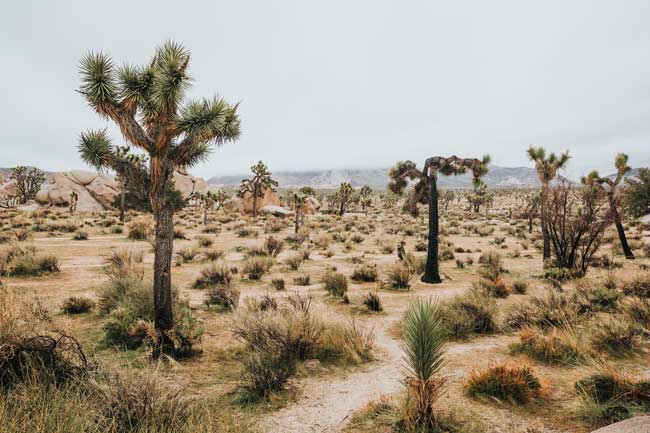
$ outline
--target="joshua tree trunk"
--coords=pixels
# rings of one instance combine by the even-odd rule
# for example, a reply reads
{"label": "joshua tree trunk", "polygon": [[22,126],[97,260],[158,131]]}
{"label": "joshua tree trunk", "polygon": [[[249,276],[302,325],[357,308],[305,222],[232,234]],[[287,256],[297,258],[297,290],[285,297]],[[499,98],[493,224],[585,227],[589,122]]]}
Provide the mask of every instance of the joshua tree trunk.
{"label": "joshua tree trunk", "polygon": [[342,199],[341,201],[339,211],[339,216],[343,216],[345,211],[344,203]]}
{"label": "joshua tree trunk", "polygon": [[126,204],[125,200],[126,188],[126,180],[127,179],[123,178],[120,183],[121,183],[120,202],[120,220],[123,225],[125,221],[125,210]]}
{"label": "joshua tree trunk", "polygon": [[429,215],[429,229],[428,236],[427,259],[425,270],[425,272],[421,279],[422,282],[434,284],[441,283],[441,279],[439,275],[438,248],[438,203],[437,182],[436,175],[432,174],[430,182]]}
{"label": "joshua tree trunk", "polygon": [[174,352],[174,345],[169,335],[169,331],[173,328],[172,296],[171,291],[171,266],[173,247],[173,208],[166,198],[166,187],[170,171],[160,159],[156,158],[151,160],[152,185],[150,198],[155,220],[155,231],[156,239],[154,247],[154,289],[155,328],[160,332],[160,347],[154,352],[158,354]]}
{"label": "joshua tree trunk", "polygon": [[546,215],[546,210],[548,194],[549,184],[542,184],[542,192],[540,214],[542,231],[543,241],[543,259],[545,263],[550,257],[551,252],[550,249],[550,238],[548,230],[546,223],[547,216]]}
{"label": "joshua tree trunk", "polygon": [[612,195],[608,194],[608,199],[611,211],[615,224],[624,254],[625,254],[626,259],[634,260],[635,257],[627,241],[624,229],[622,224],[621,219]]}
{"label": "joshua tree trunk", "polygon": [[207,225],[208,217],[208,206],[205,206],[203,217],[203,224],[206,225]]}
{"label": "joshua tree trunk", "polygon": [[299,206],[296,206],[295,215],[295,231],[296,235],[298,233],[301,219],[301,211]]}

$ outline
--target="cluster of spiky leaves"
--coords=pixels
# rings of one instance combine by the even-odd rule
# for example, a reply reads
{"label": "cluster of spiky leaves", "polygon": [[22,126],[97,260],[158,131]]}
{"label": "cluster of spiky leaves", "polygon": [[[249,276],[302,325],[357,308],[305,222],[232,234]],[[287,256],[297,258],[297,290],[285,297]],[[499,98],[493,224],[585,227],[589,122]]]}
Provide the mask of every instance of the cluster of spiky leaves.
{"label": "cluster of spiky leaves", "polygon": [[[236,112],[237,106],[218,98],[185,101],[185,94],[190,82],[187,70],[191,54],[181,45],[174,42],[167,42],[157,49],[153,59],[145,66],[125,65],[116,69],[111,58],[102,52],[91,52],[83,57],[80,67],[82,82],[79,90],[85,97],[91,107],[101,116],[112,120],[117,124],[128,143],[142,149],[151,155],[165,156],[172,168],[192,166],[206,159],[214,144],[218,145],[238,137],[240,122]],[[112,168],[116,161],[127,161],[119,156],[119,149],[112,144],[105,131],[87,131],[81,135],[79,148],[84,160],[95,167]]]}
{"label": "cluster of spiky leaves", "polygon": [[547,183],[554,179],[559,169],[565,167],[570,158],[568,151],[563,152],[559,156],[552,152],[547,157],[545,148],[530,146],[527,152],[529,159],[535,163],[537,172],[540,179],[543,183]]}

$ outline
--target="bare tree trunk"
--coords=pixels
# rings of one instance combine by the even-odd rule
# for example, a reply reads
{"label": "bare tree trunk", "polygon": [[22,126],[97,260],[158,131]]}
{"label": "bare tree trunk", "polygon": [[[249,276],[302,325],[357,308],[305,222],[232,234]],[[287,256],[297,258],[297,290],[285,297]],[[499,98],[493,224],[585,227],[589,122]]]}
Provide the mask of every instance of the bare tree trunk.
{"label": "bare tree trunk", "polygon": [[436,175],[433,173],[430,187],[429,210],[429,229],[428,236],[427,259],[424,275],[420,278],[422,282],[433,284],[441,283],[441,279],[439,275],[438,246],[438,233],[439,229],[438,224],[438,205],[437,182]]}
{"label": "bare tree trunk", "polygon": [[153,158],[151,162],[151,168],[152,188],[150,194],[155,223],[154,266],[154,323],[161,339],[159,347],[153,352],[157,355],[174,352],[174,344],[170,337],[170,332],[174,327],[172,304],[171,277],[171,267],[173,247],[173,208],[167,200],[166,189],[170,171],[159,158]]}
{"label": "bare tree trunk", "polygon": [[300,207],[298,206],[296,206],[295,215],[295,233],[297,234],[299,230],[301,216]]}

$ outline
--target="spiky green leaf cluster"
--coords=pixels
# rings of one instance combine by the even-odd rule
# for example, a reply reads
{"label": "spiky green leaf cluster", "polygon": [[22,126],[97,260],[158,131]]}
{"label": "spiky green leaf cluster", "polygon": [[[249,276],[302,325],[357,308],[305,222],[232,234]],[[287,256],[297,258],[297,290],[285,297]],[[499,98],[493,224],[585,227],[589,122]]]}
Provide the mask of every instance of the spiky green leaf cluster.
{"label": "spiky green leaf cluster", "polygon": [[407,369],[412,376],[423,382],[427,382],[441,371],[443,364],[445,345],[445,332],[438,305],[436,301],[418,299],[411,304],[404,316],[403,325],[404,349]]}

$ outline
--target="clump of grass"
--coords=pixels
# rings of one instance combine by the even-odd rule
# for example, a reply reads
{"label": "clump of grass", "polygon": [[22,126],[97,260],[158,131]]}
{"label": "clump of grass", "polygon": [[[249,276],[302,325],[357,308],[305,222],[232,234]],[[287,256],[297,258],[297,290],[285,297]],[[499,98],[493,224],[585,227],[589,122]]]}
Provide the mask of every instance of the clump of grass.
{"label": "clump of grass", "polygon": [[191,263],[199,256],[200,252],[198,248],[194,246],[195,247],[191,247],[178,250],[174,255],[176,259],[176,263],[179,264]]}
{"label": "clump of grass", "polygon": [[612,356],[620,357],[632,354],[640,349],[643,343],[643,331],[637,324],[624,320],[611,319],[602,323],[595,329],[591,338],[592,346],[597,350],[607,353]]}
{"label": "clump of grass", "polygon": [[419,257],[414,255],[410,253],[406,253],[405,257],[404,257],[403,261],[404,267],[405,265],[412,275],[418,275],[423,274],[426,266],[426,256]]}
{"label": "clump of grass", "polygon": [[15,243],[0,251],[0,276],[5,275],[17,277],[31,277],[60,272],[60,263],[58,258],[54,255],[37,255],[37,251],[35,247],[31,246],[23,246]]}
{"label": "clump of grass", "polygon": [[518,280],[513,283],[512,288],[513,292],[519,294],[524,294],[527,292],[528,288],[528,283],[524,280]]}
{"label": "clump of grass", "polygon": [[323,284],[323,288],[327,291],[330,296],[338,297],[342,297],[346,294],[348,287],[348,282],[347,277],[343,274],[333,271],[329,271],[322,277],[321,282]]}
{"label": "clump of grass", "polygon": [[216,305],[225,310],[232,310],[238,307],[239,301],[240,293],[233,285],[228,283],[229,284],[219,284],[211,285],[205,295],[204,301],[207,306]]}
{"label": "clump of grass", "polygon": [[128,232],[128,238],[132,240],[146,240],[150,238],[153,233],[152,222],[148,219],[144,218],[140,218],[132,221],[127,224]]}
{"label": "clump of grass", "polygon": [[272,267],[273,263],[273,259],[267,256],[253,256],[255,257],[250,257],[245,260],[243,266],[243,273],[247,275],[248,279],[253,280],[260,280],[265,273]]}
{"label": "clump of grass", "polygon": [[309,274],[303,274],[296,276],[293,280],[295,285],[304,286],[309,286],[311,283],[311,278]]}
{"label": "clump of grass", "polygon": [[643,272],[631,280],[624,283],[622,287],[624,294],[631,296],[635,296],[641,298],[650,298],[650,272]]}
{"label": "clump of grass", "polygon": [[495,332],[497,328],[496,319],[496,314],[497,310],[495,301],[491,298],[474,291],[470,291],[469,293],[458,296],[447,302],[441,305],[440,312],[441,319],[449,339],[459,340],[468,338],[474,334],[489,334]]}
{"label": "clump of grass", "polygon": [[295,254],[285,259],[284,263],[292,270],[297,271],[300,267],[302,264],[304,260],[302,255],[300,254]]}
{"label": "clump of grass", "polygon": [[650,407],[650,380],[633,378],[622,373],[617,369],[607,365],[598,365],[591,374],[575,383],[575,388],[581,399],[581,404],[578,410],[578,415],[591,425],[600,426],[610,424],[637,415],[646,414]]}
{"label": "clump of grass", "polygon": [[369,292],[363,299],[363,303],[368,309],[370,311],[378,312],[383,311],[383,308],[381,300],[378,294],[373,292]]}
{"label": "clump of grass", "polygon": [[183,240],[187,239],[187,236],[184,230],[180,228],[174,228],[173,233],[173,239],[178,239]]}
{"label": "clump of grass", "polygon": [[351,276],[352,281],[368,282],[372,282],[376,281],[378,274],[376,266],[372,265],[362,265],[355,268]]}
{"label": "clump of grass", "polygon": [[285,288],[286,284],[284,279],[282,278],[275,278],[271,280],[271,284],[274,289],[280,291],[285,290]]}
{"label": "clump of grass", "polygon": [[69,315],[80,314],[88,312],[92,310],[95,306],[95,302],[88,298],[82,297],[77,297],[73,296],[66,299],[63,303],[62,308],[62,312]]}
{"label": "clump of grass", "polygon": [[514,404],[525,404],[540,396],[541,384],[539,380],[533,371],[528,365],[511,362],[503,362],[491,366],[483,370],[473,370],[465,386],[465,390],[468,395],[472,397],[484,396],[510,402]]}
{"label": "clump of grass", "polygon": [[193,288],[198,289],[203,289],[218,285],[230,285],[233,281],[233,276],[231,270],[223,264],[212,263],[201,270],[199,275],[192,285]]}
{"label": "clump of grass", "polygon": [[195,237],[196,242],[197,240],[197,245],[202,248],[207,248],[211,247],[214,243],[214,239],[211,238],[207,236],[201,235],[199,235]]}
{"label": "clump of grass", "polygon": [[564,294],[558,293],[552,290],[548,290],[546,294],[542,296],[536,296],[531,299],[529,303],[517,303],[510,307],[506,314],[504,321],[506,326],[512,329],[519,329],[525,326],[536,326],[544,328],[555,327],[560,327],[566,325],[572,325],[576,323],[580,317],[582,311],[580,306],[575,299]]}
{"label": "clump of grass", "polygon": [[224,258],[225,255],[223,251],[218,249],[209,249],[201,251],[203,255],[207,261],[216,261],[220,259]]}
{"label": "clump of grass", "polygon": [[547,333],[537,328],[524,327],[519,332],[519,342],[514,343],[509,347],[512,354],[524,354],[533,359],[549,364],[560,364],[575,365],[585,360],[586,355],[583,350],[578,339],[573,333],[570,328],[558,329],[560,328],[551,328]]}
{"label": "clump of grass", "polygon": [[399,290],[408,290],[410,287],[410,283],[413,275],[409,267],[401,263],[397,263],[390,267],[386,275],[386,279],[383,283],[383,286],[389,288]]}
{"label": "clump of grass", "polygon": [[266,254],[272,257],[276,257],[283,251],[284,247],[284,242],[281,240],[271,236],[266,239],[263,247]]}
{"label": "clump of grass", "polygon": [[604,286],[594,287],[584,283],[580,283],[576,285],[576,291],[575,293],[577,302],[579,302],[585,312],[606,311],[612,311],[617,309],[619,300],[621,296],[620,292],[614,288],[608,288]]}

